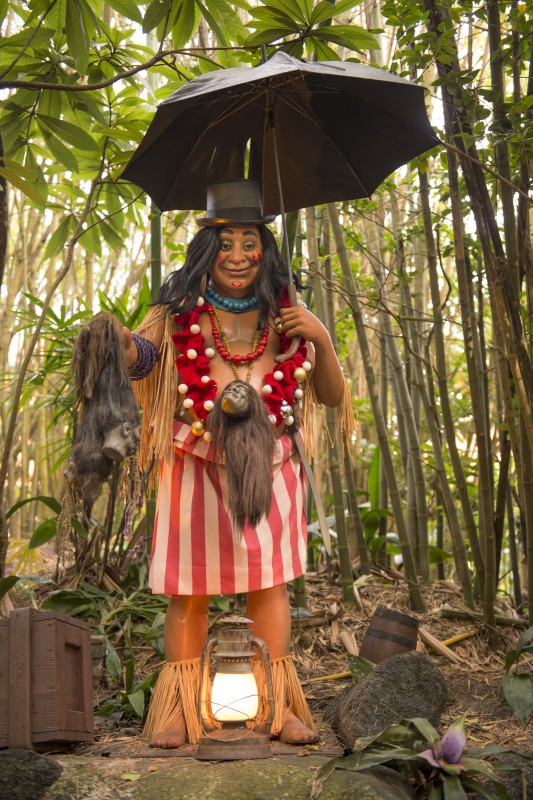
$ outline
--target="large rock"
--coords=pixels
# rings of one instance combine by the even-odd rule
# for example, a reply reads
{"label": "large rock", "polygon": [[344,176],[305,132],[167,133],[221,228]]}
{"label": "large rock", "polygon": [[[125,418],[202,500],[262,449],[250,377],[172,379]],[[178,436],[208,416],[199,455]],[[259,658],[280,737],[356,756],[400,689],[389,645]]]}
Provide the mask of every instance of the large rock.
{"label": "large rock", "polygon": [[39,800],[47,789],[56,782],[62,772],[62,766],[50,758],[42,756],[30,750],[0,750],[0,799],[5,800]]}
{"label": "large rock", "polygon": [[[519,750],[488,756],[500,778],[506,787],[509,800],[524,800],[524,798],[533,798],[533,751]],[[485,758],[486,756],[480,751],[479,757]]]}
{"label": "large rock", "polygon": [[325,709],[324,720],[329,721],[340,740],[351,748],[357,738],[378,733],[390,724],[399,722],[402,718],[423,717],[437,728],[446,703],[447,693],[446,682],[441,672],[424,654],[412,651],[388,658],[375,667],[362,681],[343,690]]}

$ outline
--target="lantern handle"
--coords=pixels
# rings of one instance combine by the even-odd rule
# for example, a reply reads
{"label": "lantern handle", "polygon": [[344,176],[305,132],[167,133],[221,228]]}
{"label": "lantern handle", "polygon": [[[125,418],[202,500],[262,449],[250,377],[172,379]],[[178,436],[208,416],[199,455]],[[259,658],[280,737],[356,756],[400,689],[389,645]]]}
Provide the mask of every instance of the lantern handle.
{"label": "lantern handle", "polygon": [[208,708],[210,697],[208,697],[208,692],[210,688],[210,662],[211,652],[218,640],[217,637],[213,637],[206,642],[203,649],[200,662],[200,684],[198,696],[198,716],[203,733],[208,733],[220,727],[215,723],[211,723]]}
{"label": "lantern handle", "polygon": [[261,706],[266,705],[266,714],[255,728],[256,731],[270,735],[271,726],[274,716],[274,701],[270,661],[270,653],[264,641],[258,637],[253,636],[251,639],[251,645],[256,646],[260,653],[261,673],[261,683],[257,683],[260,694],[260,698]]}

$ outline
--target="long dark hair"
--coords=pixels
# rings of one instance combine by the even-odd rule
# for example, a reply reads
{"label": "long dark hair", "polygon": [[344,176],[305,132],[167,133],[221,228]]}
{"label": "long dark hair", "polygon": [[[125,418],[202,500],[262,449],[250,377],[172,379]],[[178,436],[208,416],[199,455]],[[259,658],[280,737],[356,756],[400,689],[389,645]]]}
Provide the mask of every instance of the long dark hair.
{"label": "long dark hair", "polygon": [[[171,314],[187,313],[196,306],[203,277],[209,273],[220,251],[219,233],[223,226],[202,228],[193,238],[187,249],[185,261],[182,267],[168,276],[159,291],[156,304],[167,305]],[[260,233],[263,251],[259,273],[254,285],[254,290],[260,306],[259,327],[264,327],[267,323],[270,313],[276,314],[282,289],[289,284],[288,271],[280,255],[274,235],[265,225],[256,225]]]}
{"label": "long dark hair", "polygon": [[[272,454],[276,440],[266,407],[256,390],[247,383],[240,381],[232,381],[216,401],[213,409],[208,416],[207,429],[212,433],[215,449],[224,456],[228,490],[228,506],[233,525],[234,540],[239,543],[245,525],[255,528],[270,511],[272,499]],[[248,402],[247,412],[242,416],[233,416],[222,410],[222,400],[227,389],[238,384],[246,394]]]}

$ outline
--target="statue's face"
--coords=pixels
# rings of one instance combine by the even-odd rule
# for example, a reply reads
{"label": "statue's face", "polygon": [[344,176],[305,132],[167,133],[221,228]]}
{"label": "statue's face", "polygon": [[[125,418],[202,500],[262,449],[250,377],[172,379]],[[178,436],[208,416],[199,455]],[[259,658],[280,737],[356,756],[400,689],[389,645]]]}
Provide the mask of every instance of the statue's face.
{"label": "statue's face", "polygon": [[210,272],[211,283],[214,289],[223,296],[239,298],[253,295],[253,287],[260,268],[262,253],[262,247],[259,229],[252,225],[231,225],[230,227],[222,228],[219,233],[220,245],[220,252]]}
{"label": "statue's face", "polygon": [[221,404],[222,410],[227,414],[231,416],[244,416],[249,412],[250,406],[250,395],[251,387],[240,381],[233,381],[225,388],[222,395]]}

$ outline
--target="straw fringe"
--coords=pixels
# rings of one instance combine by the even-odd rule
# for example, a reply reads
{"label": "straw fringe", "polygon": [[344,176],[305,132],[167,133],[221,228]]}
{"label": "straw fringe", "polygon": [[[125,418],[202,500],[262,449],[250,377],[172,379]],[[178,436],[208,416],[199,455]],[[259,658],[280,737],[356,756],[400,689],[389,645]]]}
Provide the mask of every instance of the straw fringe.
{"label": "straw fringe", "polygon": [[185,723],[185,730],[187,741],[193,744],[197,743],[201,734],[201,729],[198,714],[198,701],[200,682],[200,658],[172,662],[167,662],[163,667],[158,678],[151,701],[148,715],[143,732],[143,738],[151,739],[169,729],[182,717]]}
{"label": "straw fringe", "polygon": [[[288,713],[292,712],[308,728],[315,730],[313,720],[305,697],[298,678],[291,655],[271,660],[271,670],[274,705],[274,714],[271,729],[271,735],[276,737],[280,733]],[[261,698],[266,701],[262,667],[259,662],[254,662],[253,667],[254,674],[258,683]]]}
{"label": "straw fringe", "polygon": [[340,432],[342,441],[344,441],[344,435],[349,439],[356,430],[356,420],[354,414],[351,389],[345,377],[344,379],[343,394],[340,402],[335,411],[337,426]]}
{"label": "straw fringe", "polygon": [[[331,434],[327,428],[323,405],[319,402],[312,379],[308,379],[304,386],[304,399],[301,420],[305,435],[305,449],[307,457],[311,460],[316,453],[320,451],[322,446],[319,442],[319,436],[330,438]],[[335,429],[334,436],[339,438],[341,445],[344,446],[345,434],[348,441],[356,429],[356,422],[354,414],[351,389],[345,377],[344,379],[343,392],[339,405],[335,409]]]}
{"label": "straw fringe", "polygon": [[141,470],[145,472],[150,469],[150,488],[154,485],[159,472],[158,465],[160,461],[172,446],[172,425],[177,399],[178,373],[175,367],[176,352],[172,337],[174,330],[174,323],[165,306],[156,306],[151,309],[135,332],[142,336],[150,332],[154,333],[164,323],[163,339],[159,350],[159,359],[154,369],[147,378],[132,383],[133,390],[139,404],[143,410],[141,438],[139,453],[139,462]]}

